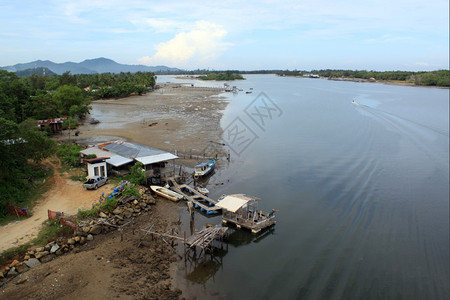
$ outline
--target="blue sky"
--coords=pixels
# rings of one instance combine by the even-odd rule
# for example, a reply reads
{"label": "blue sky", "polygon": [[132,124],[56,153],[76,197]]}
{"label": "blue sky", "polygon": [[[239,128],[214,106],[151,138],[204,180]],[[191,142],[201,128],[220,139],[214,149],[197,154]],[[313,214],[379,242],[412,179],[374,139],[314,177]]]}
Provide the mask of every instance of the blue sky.
{"label": "blue sky", "polygon": [[163,65],[188,69],[293,69],[306,70],[326,68],[339,69],[396,70],[432,70],[449,68],[449,0],[396,0],[348,1],[330,0],[207,1],[81,0],[28,1],[16,0],[0,0],[0,67],[39,59],[60,62],[72,61],[76,62],[99,57],[106,57],[125,64]]}

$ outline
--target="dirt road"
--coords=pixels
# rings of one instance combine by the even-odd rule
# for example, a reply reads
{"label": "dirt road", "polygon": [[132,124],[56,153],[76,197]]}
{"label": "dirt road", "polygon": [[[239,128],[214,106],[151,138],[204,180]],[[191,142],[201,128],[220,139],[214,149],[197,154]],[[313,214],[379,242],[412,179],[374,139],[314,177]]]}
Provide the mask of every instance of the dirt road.
{"label": "dirt road", "polygon": [[83,188],[80,182],[76,182],[69,179],[67,173],[60,174],[58,170],[61,166],[60,161],[53,158],[45,160],[44,164],[49,167],[54,169],[54,176],[46,183],[51,185],[50,189],[43,195],[32,211],[31,217],[22,219],[4,226],[0,227],[0,252],[25,243],[36,237],[43,222],[47,220],[48,215],[47,210],[62,211],[66,215],[73,215],[77,213],[78,209],[90,208],[94,202],[98,201],[102,193],[108,194],[115,188],[110,184],[103,186],[97,190],[87,191]]}

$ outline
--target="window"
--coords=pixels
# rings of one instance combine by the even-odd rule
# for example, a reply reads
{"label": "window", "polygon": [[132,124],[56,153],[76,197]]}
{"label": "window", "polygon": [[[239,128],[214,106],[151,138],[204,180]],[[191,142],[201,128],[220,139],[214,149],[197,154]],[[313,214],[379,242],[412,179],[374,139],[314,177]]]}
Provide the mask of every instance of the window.
{"label": "window", "polygon": [[100,172],[102,177],[106,177],[105,170],[105,166],[100,166]]}
{"label": "window", "polygon": [[99,176],[99,167],[94,167],[94,176]]}

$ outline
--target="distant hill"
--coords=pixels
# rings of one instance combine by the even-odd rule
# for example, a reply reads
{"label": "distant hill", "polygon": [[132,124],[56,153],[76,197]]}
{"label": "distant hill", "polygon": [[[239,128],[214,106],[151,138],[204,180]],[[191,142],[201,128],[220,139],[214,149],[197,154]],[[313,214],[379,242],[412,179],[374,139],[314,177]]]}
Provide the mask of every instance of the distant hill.
{"label": "distant hill", "polygon": [[133,73],[141,71],[142,72],[153,72],[157,73],[162,72],[182,71],[180,69],[167,67],[168,66],[156,66],[134,65],[120,64],[110,59],[104,58],[97,58],[95,59],[91,59],[85,60],[79,63],[69,62],[61,63],[57,63],[47,60],[39,60],[27,63],[21,63],[11,66],[0,67],[2,69],[11,72],[17,72],[29,69],[34,69],[43,67],[48,69],[59,75],[60,75],[68,71],[72,74],[82,74],[105,73],[112,73],[129,72]]}
{"label": "distant hill", "polygon": [[39,68],[35,68],[23,70],[15,72],[17,76],[21,77],[30,76],[34,74],[39,75],[57,75],[49,69],[45,67],[37,67]]}

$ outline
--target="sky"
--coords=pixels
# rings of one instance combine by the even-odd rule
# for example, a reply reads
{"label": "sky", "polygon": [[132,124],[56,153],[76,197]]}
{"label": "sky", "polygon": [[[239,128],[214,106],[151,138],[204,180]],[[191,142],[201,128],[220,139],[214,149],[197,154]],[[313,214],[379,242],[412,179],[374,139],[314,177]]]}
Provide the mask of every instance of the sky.
{"label": "sky", "polygon": [[223,70],[228,69],[251,70],[268,69],[311,70],[315,69],[392,70],[424,71],[449,68],[449,0],[374,0],[370,1],[340,0],[293,0],[241,1],[227,0],[189,1],[175,0],[155,1],[133,0],[0,0],[0,67],[42,59],[60,63],[69,61],[76,62],[99,57],[105,57],[124,64],[163,65],[191,70],[197,69]]}

